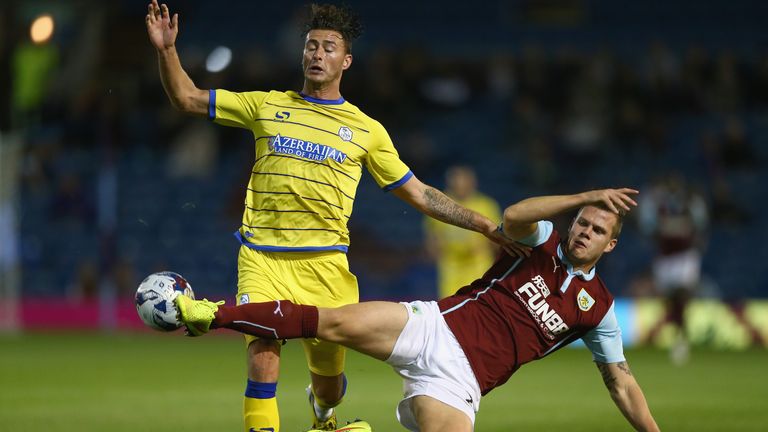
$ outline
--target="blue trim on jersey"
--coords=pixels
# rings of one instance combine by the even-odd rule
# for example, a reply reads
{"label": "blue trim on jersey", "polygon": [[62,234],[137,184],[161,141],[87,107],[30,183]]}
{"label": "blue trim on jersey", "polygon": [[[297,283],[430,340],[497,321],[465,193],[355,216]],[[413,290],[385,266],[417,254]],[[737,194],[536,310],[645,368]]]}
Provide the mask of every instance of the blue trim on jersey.
{"label": "blue trim on jersey", "polygon": [[300,92],[299,95],[305,100],[312,103],[327,105],[342,105],[345,101],[343,97],[334,100],[326,99],[320,99],[309,96],[304,94]]}
{"label": "blue trim on jersey", "polygon": [[382,188],[384,192],[388,192],[397,188],[398,188],[408,181],[412,176],[413,178],[413,172],[409,170],[401,179]]}
{"label": "blue trim on jersey", "polygon": [[276,393],[277,382],[271,383],[258,382],[248,379],[246,388],[245,392],[245,396],[249,398],[260,399],[270,399],[275,397]]}
{"label": "blue trim on jersey", "polygon": [[339,251],[344,253],[348,253],[348,246],[343,245],[323,246],[288,247],[280,246],[258,245],[252,243],[246,240],[238,230],[233,234],[242,245],[254,250],[273,252],[310,252],[333,251]]}
{"label": "blue trim on jersey", "polygon": [[208,114],[209,120],[215,120],[216,116],[216,91],[213,89],[209,89],[209,95]]}

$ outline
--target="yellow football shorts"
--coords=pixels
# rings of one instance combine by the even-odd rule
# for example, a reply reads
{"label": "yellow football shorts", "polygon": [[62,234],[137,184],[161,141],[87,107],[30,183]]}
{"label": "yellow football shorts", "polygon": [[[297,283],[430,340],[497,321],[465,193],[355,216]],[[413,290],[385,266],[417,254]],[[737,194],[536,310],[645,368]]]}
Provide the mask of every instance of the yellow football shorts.
{"label": "yellow football shorts", "polygon": [[[346,255],[338,251],[306,252],[264,252],[241,246],[238,259],[238,283],[237,304],[264,302],[281,299],[286,299],[298,304],[313,305],[323,307],[335,307],[359,302],[357,278],[350,272]],[[324,376],[336,376],[344,371],[345,351],[342,346],[316,339],[302,339],[308,365],[311,372]],[[250,335],[245,335],[246,346],[257,338]]]}

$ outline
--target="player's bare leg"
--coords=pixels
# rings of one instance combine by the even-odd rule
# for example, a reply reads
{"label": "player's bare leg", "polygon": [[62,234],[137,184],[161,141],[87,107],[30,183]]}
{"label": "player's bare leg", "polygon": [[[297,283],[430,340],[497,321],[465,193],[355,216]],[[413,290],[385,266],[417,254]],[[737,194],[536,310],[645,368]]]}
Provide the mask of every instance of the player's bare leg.
{"label": "player's bare leg", "polygon": [[316,337],[326,341],[336,343],[383,361],[389,358],[400,335],[408,320],[408,313],[404,305],[398,303],[377,301],[346,305],[338,308],[323,308],[294,304],[288,300],[245,304],[234,307],[226,306],[205,300],[195,300],[180,294],[174,301],[180,313],[179,320],[189,329],[197,329],[187,333],[191,336],[198,336],[207,333],[210,328],[227,328],[269,340],[289,338],[307,338]]}
{"label": "player's bare leg", "polygon": [[279,366],[281,347],[279,341],[264,339],[259,339],[252,342],[248,347],[248,372],[249,378],[256,380],[277,381],[279,374]]}
{"label": "player's bare leg", "polygon": [[279,417],[275,395],[275,390],[279,375],[279,367],[281,346],[279,341],[267,339],[257,339],[249,344],[247,352],[248,386],[243,404],[243,410],[245,431],[256,430],[267,430],[260,427],[265,426],[269,427],[276,431],[279,430]]}
{"label": "player's bare leg", "polygon": [[[198,336],[206,333],[211,328],[228,328],[261,337],[249,345],[249,387],[246,392],[246,404],[263,404],[274,399],[274,386],[267,389],[268,384],[277,382],[280,344],[274,339],[293,338],[310,338],[315,337],[351,348],[380,360],[388,359],[408,319],[407,309],[402,304],[387,302],[370,302],[347,305],[339,308],[319,308],[312,306],[297,305],[285,300],[261,303],[253,303],[230,307],[204,300],[197,301],[181,295],[174,299],[180,314],[179,319],[187,326],[189,335]],[[315,377],[325,400],[339,400],[343,392],[339,381],[343,375],[331,377]],[[248,412],[273,412],[276,418],[277,409],[276,405],[268,410],[245,406],[246,417]],[[272,421],[277,431],[277,418]],[[252,423],[246,418],[246,426]]]}
{"label": "player's bare leg", "polygon": [[377,359],[384,361],[390,357],[396,342],[408,320],[408,314],[406,308],[398,303],[375,301],[347,305],[339,308],[318,308],[318,326],[317,337],[324,340],[337,343]]}
{"label": "player's bare leg", "polygon": [[315,397],[327,404],[327,405],[334,406],[343,396],[342,392],[344,379],[342,374],[335,376],[326,376],[320,375],[310,372],[312,385],[314,391]]}
{"label": "player's bare leg", "polygon": [[411,407],[418,425],[421,432],[473,432],[473,427],[472,423],[465,413],[438,400],[428,396],[416,396],[410,399]]}
{"label": "player's bare leg", "polygon": [[310,371],[311,379],[311,386],[307,388],[307,391],[312,412],[312,425],[313,429],[322,430],[335,430],[337,426],[337,418],[334,408],[341,403],[345,390],[345,378],[343,373],[335,376],[323,376]]}

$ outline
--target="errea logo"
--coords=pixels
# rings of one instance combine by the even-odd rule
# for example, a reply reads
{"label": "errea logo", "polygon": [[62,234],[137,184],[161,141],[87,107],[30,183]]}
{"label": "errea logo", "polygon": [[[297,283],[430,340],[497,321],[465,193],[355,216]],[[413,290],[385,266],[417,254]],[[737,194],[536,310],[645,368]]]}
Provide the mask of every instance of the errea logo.
{"label": "errea logo", "polygon": [[343,126],[339,129],[338,134],[338,136],[344,141],[351,141],[353,134],[350,128],[345,126]]}

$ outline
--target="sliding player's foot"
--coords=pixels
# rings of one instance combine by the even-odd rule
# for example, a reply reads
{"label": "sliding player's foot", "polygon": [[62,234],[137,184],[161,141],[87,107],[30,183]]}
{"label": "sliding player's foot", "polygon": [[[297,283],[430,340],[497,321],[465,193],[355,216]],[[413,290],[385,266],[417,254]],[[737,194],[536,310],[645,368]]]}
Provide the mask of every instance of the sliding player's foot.
{"label": "sliding player's foot", "polygon": [[178,312],[178,319],[181,324],[186,325],[188,336],[199,336],[208,332],[219,306],[224,304],[224,300],[214,303],[206,299],[200,300],[194,300],[186,295],[180,294],[174,299]]}

